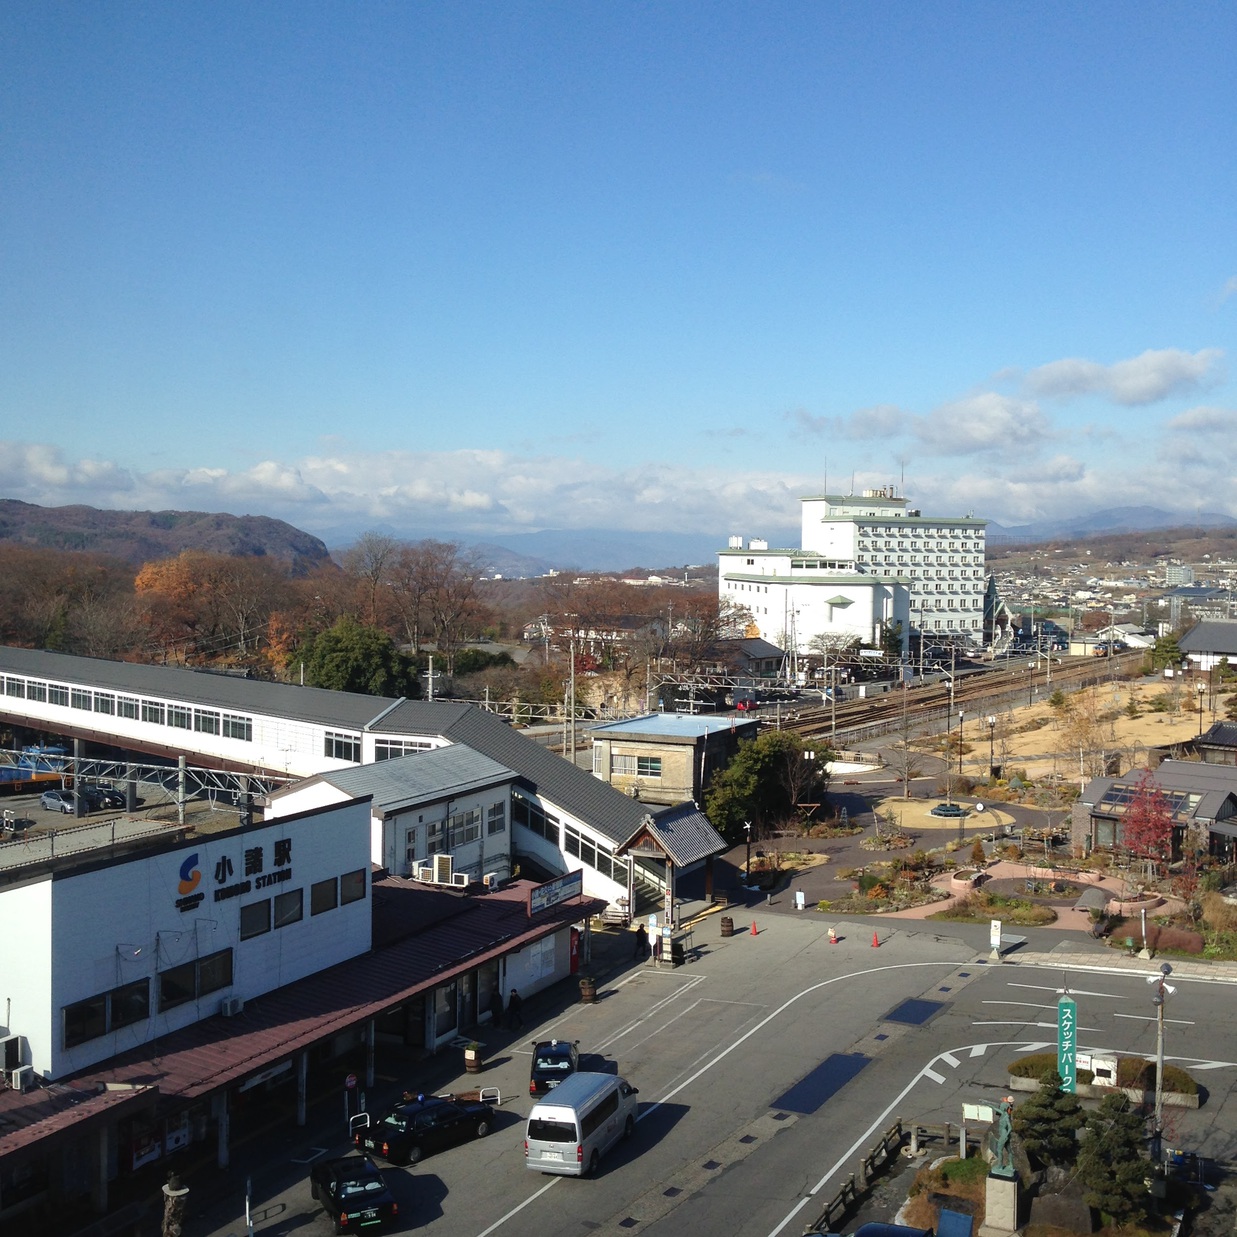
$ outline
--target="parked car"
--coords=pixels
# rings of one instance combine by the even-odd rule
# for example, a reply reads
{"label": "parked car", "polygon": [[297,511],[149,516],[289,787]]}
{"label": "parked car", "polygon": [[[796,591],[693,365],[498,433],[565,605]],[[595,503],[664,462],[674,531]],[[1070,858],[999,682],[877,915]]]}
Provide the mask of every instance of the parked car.
{"label": "parked car", "polygon": [[534,1042],[532,1046],[532,1061],[530,1070],[529,1095],[545,1094],[579,1069],[578,1041],[554,1040]]}
{"label": "parked car", "polygon": [[353,1232],[367,1227],[378,1227],[395,1220],[398,1214],[398,1205],[378,1168],[368,1156],[349,1156],[318,1164],[310,1171],[311,1194],[333,1221],[337,1233]]}
{"label": "parked car", "polygon": [[362,1150],[374,1153],[391,1163],[416,1164],[424,1156],[468,1140],[487,1136],[493,1125],[493,1110],[489,1103],[456,1100],[450,1097],[419,1096],[403,1101],[388,1110],[376,1124],[360,1128],[354,1135],[354,1141]]}
{"label": "parked car", "polygon": [[[39,804],[42,809],[60,812],[66,814],[75,814],[76,808],[76,799],[73,791],[58,789],[43,791],[40,797]],[[86,812],[90,810],[90,801],[85,799],[84,803]]]}
{"label": "parked car", "polygon": [[123,809],[128,805],[125,793],[117,789],[109,783],[101,782],[89,788],[98,794],[102,808],[111,809]]}

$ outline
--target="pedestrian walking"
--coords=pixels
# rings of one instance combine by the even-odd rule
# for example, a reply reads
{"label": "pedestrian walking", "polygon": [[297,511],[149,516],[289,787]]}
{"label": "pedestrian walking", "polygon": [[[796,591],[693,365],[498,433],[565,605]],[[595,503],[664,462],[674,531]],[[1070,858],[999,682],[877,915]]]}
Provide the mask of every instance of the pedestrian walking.
{"label": "pedestrian walking", "polygon": [[522,1013],[522,999],[517,989],[513,988],[507,1002],[507,1023],[508,1029],[522,1029],[524,1025]]}
{"label": "pedestrian walking", "polygon": [[640,960],[648,957],[649,949],[648,934],[645,926],[642,922],[636,930],[633,954],[633,960]]}

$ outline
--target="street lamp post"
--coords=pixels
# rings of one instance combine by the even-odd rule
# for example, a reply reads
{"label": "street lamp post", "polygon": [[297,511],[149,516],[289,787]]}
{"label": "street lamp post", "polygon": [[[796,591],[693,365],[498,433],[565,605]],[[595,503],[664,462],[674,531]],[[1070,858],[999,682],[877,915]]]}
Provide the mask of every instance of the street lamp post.
{"label": "street lamp post", "polygon": [[1035,662],[1028,662],[1028,707],[1031,707],[1033,703],[1033,674]]}
{"label": "street lamp post", "polygon": [[751,837],[751,821],[745,821],[744,825],[746,836],[746,857],[744,873],[744,880],[745,884],[750,884]]}
{"label": "street lamp post", "polygon": [[988,715],[987,722],[989,728],[990,746],[990,771],[989,773],[990,781],[995,780],[996,776],[996,768],[994,758],[994,738],[997,719],[995,715]]}
{"label": "street lamp post", "polygon": [[1157,1165],[1162,1163],[1163,1103],[1164,1031],[1164,1010],[1166,998],[1175,992],[1175,988],[1165,982],[1172,971],[1171,964],[1163,963],[1160,968],[1160,974],[1147,977],[1147,983],[1157,985],[1152,1001],[1157,1017],[1157,1058],[1152,1157]]}
{"label": "street lamp post", "polygon": [[1196,683],[1196,689],[1198,701],[1199,725],[1198,736],[1200,740],[1203,733],[1203,709],[1204,699],[1207,689],[1205,683],[1201,680]]}

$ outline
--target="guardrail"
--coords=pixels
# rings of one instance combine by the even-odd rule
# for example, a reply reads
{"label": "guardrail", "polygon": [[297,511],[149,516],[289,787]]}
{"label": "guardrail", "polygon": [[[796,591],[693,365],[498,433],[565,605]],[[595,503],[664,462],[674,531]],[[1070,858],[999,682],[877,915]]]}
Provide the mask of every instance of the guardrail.
{"label": "guardrail", "polygon": [[836,1231],[835,1223],[855,1208],[868,1191],[876,1175],[890,1164],[900,1148],[904,1138],[903,1124],[899,1118],[860,1161],[856,1173],[852,1173],[838,1191],[825,1205],[816,1220],[803,1229],[805,1235]]}

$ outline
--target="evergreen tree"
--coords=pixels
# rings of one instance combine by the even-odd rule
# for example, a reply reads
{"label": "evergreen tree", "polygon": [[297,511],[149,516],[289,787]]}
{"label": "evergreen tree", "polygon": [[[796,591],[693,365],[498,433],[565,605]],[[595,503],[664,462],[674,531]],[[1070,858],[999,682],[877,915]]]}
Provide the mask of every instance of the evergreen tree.
{"label": "evergreen tree", "polygon": [[1013,1126],[1028,1154],[1042,1164],[1070,1165],[1077,1158],[1079,1149],[1076,1133],[1084,1124],[1084,1116],[1077,1095],[1062,1090],[1060,1076],[1053,1070],[1044,1076],[1037,1092],[1019,1105],[1014,1114]]}
{"label": "evergreen tree", "polygon": [[362,625],[345,616],[301,650],[307,684],[333,690],[375,695],[415,697],[419,692],[415,664],[412,659],[400,652],[387,634],[375,628]]}
{"label": "evergreen tree", "polygon": [[1098,1111],[1087,1117],[1077,1160],[1078,1178],[1087,1189],[1086,1202],[1119,1224],[1125,1224],[1142,1218],[1149,1208],[1150,1198],[1145,1182],[1150,1170],[1150,1164],[1143,1154],[1143,1121],[1130,1107],[1125,1094],[1112,1094],[1103,1100]]}

